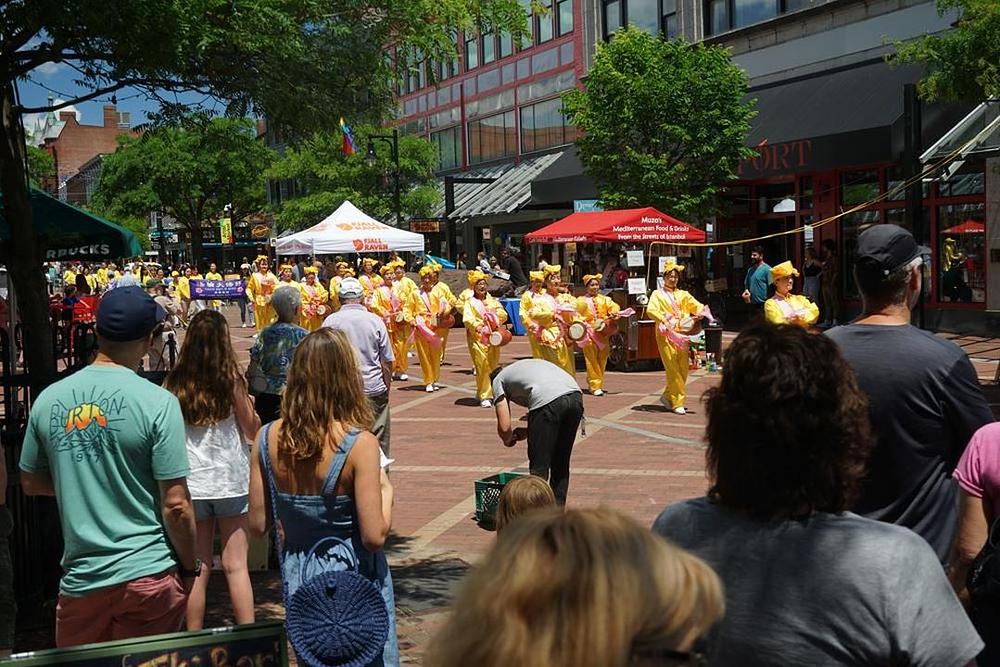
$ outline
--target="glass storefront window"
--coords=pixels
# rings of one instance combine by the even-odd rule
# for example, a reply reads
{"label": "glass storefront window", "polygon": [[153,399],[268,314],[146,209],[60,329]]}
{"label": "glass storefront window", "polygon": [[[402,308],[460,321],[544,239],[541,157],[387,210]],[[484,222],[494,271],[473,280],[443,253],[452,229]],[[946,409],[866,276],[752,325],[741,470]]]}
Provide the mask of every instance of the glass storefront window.
{"label": "glass storefront window", "polygon": [[985,224],[985,203],[970,204],[939,206],[937,220],[937,265],[932,267],[937,277],[938,298],[940,302],[985,303],[986,257]]}
{"label": "glass storefront window", "polygon": [[620,0],[612,0],[604,4],[605,32],[606,37],[610,37],[614,33],[621,27],[621,9]]}
{"label": "glass storefront window", "polygon": [[938,191],[940,197],[948,197],[963,196],[983,194],[985,191],[985,180],[983,171],[960,173],[956,174],[947,180],[938,181]]}
{"label": "glass storefront window", "polygon": [[841,228],[843,241],[842,245],[841,270],[841,281],[846,299],[856,299],[860,298],[853,274],[853,269],[857,255],[857,243],[858,235],[871,226],[880,223],[880,215],[878,210],[850,213],[841,218]]}
{"label": "glass storefront window", "polygon": [[813,207],[813,185],[811,176],[802,176],[799,180],[799,197],[797,203],[799,210],[811,210]]}
{"label": "glass storefront window", "polygon": [[439,159],[439,169],[444,170],[457,168],[461,166],[461,126],[456,126],[437,132],[431,132],[430,137],[432,142],[437,147]]}
{"label": "glass storefront window", "polygon": [[658,4],[657,0],[629,0],[627,4],[627,17],[630,24],[641,30],[654,35],[658,34],[659,27]]}
{"label": "glass storefront window", "polygon": [[848,208],[876,199],[879,194],[879,173],[877,169],[854,171],[841,173],[841,203]]}

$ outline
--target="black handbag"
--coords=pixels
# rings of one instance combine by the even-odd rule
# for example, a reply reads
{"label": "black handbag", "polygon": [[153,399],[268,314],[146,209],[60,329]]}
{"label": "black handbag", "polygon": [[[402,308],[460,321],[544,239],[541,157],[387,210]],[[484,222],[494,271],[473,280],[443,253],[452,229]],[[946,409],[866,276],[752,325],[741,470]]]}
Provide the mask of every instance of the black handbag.
{"label": "black handbag", "polygon": [[990,528],[987,541],[975,558],[967,574],[966,585],[968,591],[973,602],[987,602],[996,603],[1000,602],[1000,556],[997,552],[1000,541],[1000,516],[993,521]]}

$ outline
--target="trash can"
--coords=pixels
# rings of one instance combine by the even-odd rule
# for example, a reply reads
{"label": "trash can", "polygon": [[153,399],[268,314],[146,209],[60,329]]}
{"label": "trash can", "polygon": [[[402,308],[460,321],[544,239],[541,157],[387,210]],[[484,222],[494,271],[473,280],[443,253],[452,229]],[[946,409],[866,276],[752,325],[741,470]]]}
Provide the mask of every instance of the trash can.
{"label": "trash can", "polygon": [[708,325],[703,328],[705,344],[705,350],[706,354],[713,354],[715,358],[721,360],[722,344],[722,337],[723,327],[717,324],[715,325]]}

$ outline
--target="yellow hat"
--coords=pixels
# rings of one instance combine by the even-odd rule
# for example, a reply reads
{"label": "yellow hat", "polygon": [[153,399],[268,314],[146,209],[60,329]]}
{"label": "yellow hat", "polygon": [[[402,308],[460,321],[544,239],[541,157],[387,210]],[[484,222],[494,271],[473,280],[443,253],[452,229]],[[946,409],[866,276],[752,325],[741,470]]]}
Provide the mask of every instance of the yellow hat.
{"label": "yellow hat", "polygon": [[178,271],[172,271],[171,276],[173,277],[177,277],[180,275]]}
{"label": "yellow hat", "polygon": [[260,255],[256,258],[255,263],[259,263],[262,261],[270,263],[269,262],[269,257],[264,255]]}
{"label": "yellow hat", "polygon": [[369,266],[374,267],[378,262],[379,261],[373,258],[364,258],[361,263],[365,266]]}
{"label": "yellow hat", "polygon": [[346,262],[342,261],[336,263],[336,268],[339,269],[344,268],[348,268],[349,266],[350,265]]}
{"label": "yellow hat", "polygon": [[792,276],[800,276],[799,271],[794,267],[790,261],[785,261],[771,268],[771,275],[772,279],[777,279]]}
{"label": "yellow hat", "polygon": [[401,259],[395,259],[397,260],[393,260],[390,264],[395,268],[404,268],[404,271],[406,265],[404,261]]}
{"label": "yellow hat", "polygon": [[489,276],[480,270],[479,269],[468,271],[467,277],[470,286],[474,287],[479,282],[484,280],[488,281]]}
{"label": "yellow hat", "polygon": [[598,273],[596,274],[592,274],[584,275],[582,280],[584,285],[586,285],[593,280],[597,280],[599,283],[603,278],[603,274]]}
{"label": "yellow hat", "polygon": [[443,267],[442,265],[436,262],[429,263],[429,266],[434,274],[438,274],[442,271]]}
{"label": "yellow hat", "polygon": [[316,275],[318,274],[318,270],[316,267],[310,266],[304,268],[304,274],[307,275]]}
{"label": "yellow hat", "polygon": [[345,272],[346,276],[353,277],[355,276],[355,270],[352,268],[348,267]]}
{"label": "yellow hat", "polygon": [[561,273],[561,265],[553,264],[549,264],[544,267],[543,271],[546,277],[553,274],[557,274]]}
{"label": "yellow hat", "polygon": [[290,264],[282,264],[280,267],[280,271],[283,272],[286,270],[290,270],[289,271],[293,270],[293,266]]}
{"label": "yellow hat", "polygon": [[435,271],[432,265],[425,265],[420,268],[419,272],[419,276],[422,278],[434,275]]}
{"label": "yellow hat", "polygon": [[384,264],[380,269],[380,274],[384,276],[390,276],[394,274],[395,268],[392,264]]}
{"label": "yellow hat", "polygon": [[685,270],[685,266],[681,264],[678,264],[674,258],[669,258],[665,264],[665,265],[661,275],[665,275],[670,272],[673,271],[683,272]]}
{"label": "yellow hat", "polygon": [[533,282],[544,282],[545,279],[545,275],[544,271],[530,271],[529,274],[530,280]]}

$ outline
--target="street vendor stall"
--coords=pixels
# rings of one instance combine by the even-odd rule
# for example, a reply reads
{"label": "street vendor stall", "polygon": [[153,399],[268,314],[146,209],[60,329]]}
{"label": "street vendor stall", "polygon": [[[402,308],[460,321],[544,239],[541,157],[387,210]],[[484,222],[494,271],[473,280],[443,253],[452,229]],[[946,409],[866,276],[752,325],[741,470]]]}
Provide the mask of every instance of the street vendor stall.
{"label": "street vendor stall", "polygon": [[[635,314],[617,321],[617,327],[608,335],[609,363],[613,369],[626,370],[636,362],[659,359],[653,320],[645,318],[645,308],[650,290],[656,288],[655,278],[662,260],[669,256],[692,255],[672,243],[703,243],[706,239],[705,232],[650,207],[646,208],[574,213],[525,236],[525,243],[563,246],[564,267],[570,265],[565,247],[577,248],[582,244],[608,244],[625,255],[625,268],[629,275],[625,287],[602,290],[623,308],[633,307]],[[604,267],[595,265],[592,270],[599,272]]]}
{"label": "street vendor stall", "polygon": [[424,239],[422,235],[386,225],[367,215],[349,201],[345,201],[339,208],[318,224],[305,230],[277,239],[275,252],[279,255],[313,255],[359,253],[376,253],[394,251],[424,252]]}

